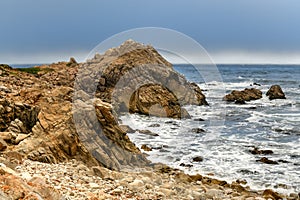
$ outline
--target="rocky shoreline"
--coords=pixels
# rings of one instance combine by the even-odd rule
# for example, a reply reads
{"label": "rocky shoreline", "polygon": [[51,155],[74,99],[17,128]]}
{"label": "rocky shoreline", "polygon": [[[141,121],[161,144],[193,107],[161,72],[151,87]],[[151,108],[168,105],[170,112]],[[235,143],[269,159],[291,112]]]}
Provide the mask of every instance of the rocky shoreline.
{"label": "rocky shoreline", "polygon": [[[243,181],[238,180],[232,183],[222,181],[199,175],[188,175],[180,171],[161,164],[152,164],[140,150],[128,139],[127,132],[130,127],[121,126],[116,118],[118,112],[127,112],[174,118],[190,117],[187,111],[179,106],[189,104],[207,106],[208,104],[201,90],[196,84],[190,83],[173,69],[171,64],[167,61],[152,47],[129,40],[119,47],[111,49],[102,55],[97,54],[94,58],[82,64],[78,64],[73,58],[68,62],[62,62],[26,69],[14,69],[6,65],[0,65],[0,195],[1,199],[88,199],[92,200],[101,199],[280,199],[299,199],[299,194],[292,194],[286,197],[271,190],[255,191],[243,186]],[[285,98],[282,91],[276,87],[271,90],[279,93],[281,98]],[[152,84],[145,84],[136,90],[135,86],[147,82]],[[269,92],[270,99],[277,98]],[[232,101],[240,100],[233,95]],[[135,73],[128,73],[131,69]]]}

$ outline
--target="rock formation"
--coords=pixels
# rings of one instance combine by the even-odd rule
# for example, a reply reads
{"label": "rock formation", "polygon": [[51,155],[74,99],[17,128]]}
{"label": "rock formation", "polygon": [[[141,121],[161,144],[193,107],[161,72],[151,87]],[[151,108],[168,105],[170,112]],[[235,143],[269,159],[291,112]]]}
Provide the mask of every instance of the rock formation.
{"label": "rock formation", "polygon": [[286,99],[285,95],[280,86],[278,85],[272,85],[271,87],[266,94],[269,98],[270,100],[277,99]]}
{"label": "rock formation", "polygon": [[249,89],[247,88],[241,91],[234,90],[229,94],[228,94],[222,99],[225,101],[234,101],[241,104],[242,102],[247,101],[256,100],[262,98],[262,92],[260,90],[253,88]]}
{"label": "rock formation", "polygon": [[[195,84],[190,83],[181,75],[174,70],[171,64],[164,59],[153,47],[144,45],[128,40],[118,48],[114,48],[109,50],[103,55],[96,54],[94,58],[85,63],[79,73],[78,82],[78,90],[82,90],[89,95],[96,93],[96,96],[105,102],[112,103],[116,112],[126,111],[149,115],[164,116],[175,118],[188,117],[187,112],[180,107],[187,104],[204,105],[208,105],[199,87]],[[94,87],[96,81],[98,87]]]}
{"label": "rock formation", "polygon": [[[181,106],[187,104],[207,105],[205,97],[197,85],[189,83],[184,77],[173,70],[172,65],[159,55],[153,47],[147,46],[129,40],[119,47],[109,50],[103,55],[95,55],[95,58],[80,66],[72,57],[69,62],[62,62],[36,67],[32,70],[21,71],[1,64],[0,101],[0,127],[1,151],[15,152],[22,157],[37,161],[49,163],[55,163],[75,158],[81,160],[90,165],[101,165],[113,169],[119,169],[123,166],[130,165],[142,165],[148,162],[137,147],[130,141],[124,130],[120,128],[115,115],[115,110],[127,109],[131,112],[178,118],[190,116]],[[118,95],[113,96],[123,91],[131,96]],[[129,76],[130,83],[123,88],[124,84]],[[100,73],[100,77],[95,76],[96,83],[90,78]],[[74,79],[77,73],[79,77],[79,82]],[[92,92],[94,86],[94,97]],[[132,69],[134,73],[129,73]]]}

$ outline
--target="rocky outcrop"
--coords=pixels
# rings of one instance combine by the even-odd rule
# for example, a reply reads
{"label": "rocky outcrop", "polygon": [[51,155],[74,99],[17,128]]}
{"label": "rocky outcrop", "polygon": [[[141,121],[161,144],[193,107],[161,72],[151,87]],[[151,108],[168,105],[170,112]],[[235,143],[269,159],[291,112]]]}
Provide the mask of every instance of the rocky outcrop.
{"label": "rocky outcrop", "polygon": [[[129,40],[117,48],[110,49],[103,55],[96,54],[95,57],[84,64],[77,78],[77,82],[78,90],[82,90],[89,95],[96,93],[96,96],[105,102],[112,103],[116,113],[124,111],[136,112],[141,114],[171,117],[175,118],[179,118],[188,116],[185,110],[181,109],[182,105],[190,104],[201,105],[208,105],[199,87],[195,84],[191,84],[181,75],[174,70],[171,64],[164,59],[153,47],[137,43],[131,40]],[[98,87],[93,87],[96,81]]]}
{"label": "rocky outcrop", "polygon": [[226,95],[223,99],[224,101],[228,101],[233,102],[233,101],[237,103],[241,103],[245,101],[257,100],[258,99],[262,98],[262,92],[260,90],[253,88],[250,89],[246,88],[245,90],[239,91],[235,90],[231,92],[232,93]]}
{"label": "rocky outcrop", "polygon": [[163,117],[182,118],[189,118],[189,114],[181,106],[178,100],[174,94],[162,85],[152,84],[147,84],[149,85],[144,85],[136,90],[132,95],[130,99],[129,108],[129,112],[134,113],[138,113],[157,116]]}
{"label": "rocky outcrop", "polygon": [[271,87],[266,94],[269,98],[270,100],[277,99],[286,99],[285,95],[280,86],[278,85],[272,85]]}

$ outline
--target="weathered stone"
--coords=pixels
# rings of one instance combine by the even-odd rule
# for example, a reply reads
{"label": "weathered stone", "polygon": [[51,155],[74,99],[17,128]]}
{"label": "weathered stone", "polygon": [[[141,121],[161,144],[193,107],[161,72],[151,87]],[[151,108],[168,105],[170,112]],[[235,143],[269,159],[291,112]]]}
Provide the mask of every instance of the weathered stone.
{"label": "weathered stone", "polygon": [[7,144],[1,137],[0,140],[0,151],[2,151],[6,149],[7,148]]}
{"label": "weathered stone", "polygon": [[9,142],[11,142],[13,138],[12,135],[12,133],[10,132],[0,132],[0,139],[1,137],[4,141]]}
{"label": "weathered stone", "polygon": [[270,100],[277,99],[286,99],[285,95],[280,86],[278,85],[272,85],[270,89],[268,90],[266,94],[269,98]]}
{"label": "weathered stone", "polygon": [[243,104],[244,102],[242,101],[247,101],[256,100],[262,98],[262,92],[260,90],[253,88],[249,89],[247,88],[241,91],[234,90],[229,94],[228,94],[222,99],[225,101],[236,101],[236,103]]}

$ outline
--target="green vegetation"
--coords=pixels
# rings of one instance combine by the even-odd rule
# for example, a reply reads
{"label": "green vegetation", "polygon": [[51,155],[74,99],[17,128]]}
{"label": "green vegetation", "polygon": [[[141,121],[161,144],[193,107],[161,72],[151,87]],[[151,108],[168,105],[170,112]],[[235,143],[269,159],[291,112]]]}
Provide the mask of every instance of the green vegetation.
{"label": "green vegetation", "polygon": [[54,70],[50,68],[44,68],[32,67],[30,68],[15,68],[19,71],[24,72],[36,75],[37,73],[42,71],[43,72],[47,72],[45,73],[50,72]]}
{"label": "green vegetation", "polygon": [[37,73],[41,71],[41,69],[39,68],[32,67],[30,68],[15,68],[19,71],[24,72],[32,74],[39,74]]}

